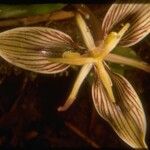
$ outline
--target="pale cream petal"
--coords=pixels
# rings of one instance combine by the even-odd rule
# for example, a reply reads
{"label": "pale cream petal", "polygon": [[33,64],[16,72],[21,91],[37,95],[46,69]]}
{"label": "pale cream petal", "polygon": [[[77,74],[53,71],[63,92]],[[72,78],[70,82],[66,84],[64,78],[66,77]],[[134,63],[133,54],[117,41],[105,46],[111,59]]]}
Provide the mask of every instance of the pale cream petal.
{"label": "pale cream petal", "polygon": [[143,108],[138,96],[133,88],[129,82],[122,76],[117,74],[111,73],[111,78],[112,78],[114,93],[115,93],[116,103],[112,103],[109,99],[105,89],[103,85],[99,80],[95,81],[92,87],[92,94],[95,107],[100,116],[104,119],[109,123],[120,138],[129,145],[134,148],[146,148],[147,146],[145,142],[146,126],[145,114],[144,113]]}
{"label": "pale cream petal", "polygon": [[50,73],[57,73],[65,70],[70,66],[58,63],[53,63],[48,60],[48,58],[62,57],[62,55],[66,50],[71,51],[76,49],[77,47],[76,45],[70,37],[66,34],[57,30],[51,29],[52,28],[40,27],[21,27],[2,32],[0,34],[0,56],[2,57],[9,62],[19,67],[36,72],[49,74]]}
{"label": "pale cream petal", "polygon": [[121,0],[119,0],[115,2],[117,3],[112,4],[112,5],[106,14],[102,24],[102,28],[103,34],[104,36],[108,34],[111,31],[117,29],[114,27],[120,28],[121,26],[121,24],[129,23],[131,25],[129,29],[125,35],[123,37],[120,42],[120,45],[125,46],[131,46],[135,44],[141,40],[147,35],[150,33],[150,2],[149,4],[148,0],[128,0],[125,2]]}

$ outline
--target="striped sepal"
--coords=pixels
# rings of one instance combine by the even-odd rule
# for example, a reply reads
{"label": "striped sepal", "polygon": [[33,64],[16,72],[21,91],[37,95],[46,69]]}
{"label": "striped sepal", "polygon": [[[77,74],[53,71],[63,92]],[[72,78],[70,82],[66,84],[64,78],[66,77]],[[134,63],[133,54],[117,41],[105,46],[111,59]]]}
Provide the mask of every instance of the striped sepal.
{"label": "striped sepal", "polygon": [[127,21],[131,25],[129,29],[125,34],[121,40],[120,43],[121,46],[131,46],[135,44],[141,40],[147,35],[150,33],[150,3],[147,2],[147,0],[143,1],[139,0],[128,0],[125,2],[124,3],[120,0],[118,0],[117,3],[112,4],[112,5],[106,14],[102,24],[102,31],[104,36],[108,34],[111,30],[116,31],[117,28],[121,29],[121,25],[127,23]]}
{"label": "striped sepal", "polygon": [[133,88],[130,84],[125,78],[120,75],[112,73],[111,74],[113,85],[114,92],[116,99],[116,103],[111,102],[108,98],[108,96],[104,87],[101,82],[101,81],[98,80],[93,84],[92,89],[92,94],[95,107],[100,116],[106,120],[112,127],[121,139],[132,147],[135,148],[145,148],[147,147],[145,143],[146,124],[145,115],[143,110],[142,105],[136,93]]}
{"label": "striped sepal", "polygon": [[13,29],[0,33],[0,56],[1,56],[9,62],[19,67],[36,72],[49,74],[50,73],[57,73],[65,70],[70,66],[66,65],[57,63],[53,63],[48,60],[48,58],[61,57],[62,57],[63,52],[67,50],[75,50],[76,46],[74,42],[72,41],[71,37],[64,33],[50,28],[42,27],[19,27],[21,28],[17,28]]}

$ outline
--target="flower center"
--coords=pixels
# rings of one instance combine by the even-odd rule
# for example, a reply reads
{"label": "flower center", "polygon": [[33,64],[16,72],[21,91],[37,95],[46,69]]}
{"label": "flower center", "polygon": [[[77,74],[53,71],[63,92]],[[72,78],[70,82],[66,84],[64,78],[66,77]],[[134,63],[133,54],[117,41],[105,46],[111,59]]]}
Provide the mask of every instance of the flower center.
{"label": "flower center", "polygon": [[[100,61],[104,60],[104,59],[117,45],[120,41],[124,34],[128,29],[130,25],[129,24],[128,22],[127,24],[125,24],[121,30],[117,33],[118,32],[110,32],[104,40],[104,42],[102,46],[98,45],[100,46],[93,48],[95,49],[90,50],[90,56],[94,58],[100,60],[98,61],[102,60]],[[100,47],[102,48],[99,48]]]}

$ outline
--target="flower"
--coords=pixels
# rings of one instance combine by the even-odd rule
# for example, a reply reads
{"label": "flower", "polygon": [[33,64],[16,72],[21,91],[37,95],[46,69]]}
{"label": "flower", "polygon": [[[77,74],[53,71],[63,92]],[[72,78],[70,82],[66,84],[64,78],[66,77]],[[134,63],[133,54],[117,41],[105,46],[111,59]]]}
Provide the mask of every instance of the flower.
{"label": "flower", "polygon": [[[71,65],[81,65],[82,67],[65,104],[59,107],[57,111],[64,111],[68,109],[74,101],[82,83],[93,67],[94,69],[94,79],[92,87],[92,95],[94,104],[98,114],[110,124],[114,130],[122,140],[134,148],[148,148],[145,142],[146,126],[145,114],[140,99],[131,85],[123,76],[113,72],[111,70],[107,64],[107,61],[129,65],[150,72],[150,68],[148,64],[111,53],[112,50],[119,44],[124,47],[128,47],[133,45],[142,40],[150,31],[150,4],[146,3],[114,3],[109,9],[104,18],[101,28],[101,37],[98,42],[95,42],[89,28],[86,24],[80,13],[76,13],[76,20],[82,34],[87,50],[83,55],[76,51],[82,48],[72,40],[70,36],[60,31],[44,27],[25,27],[13,29],[0,33],[0,55],[6,60],[11,63],[24,69],[30,70],[35,72],[47,74],[58,73],[64,71]],[[114,33],[116,25],[123,25],[118,27],[117,26],[118,31]]]}

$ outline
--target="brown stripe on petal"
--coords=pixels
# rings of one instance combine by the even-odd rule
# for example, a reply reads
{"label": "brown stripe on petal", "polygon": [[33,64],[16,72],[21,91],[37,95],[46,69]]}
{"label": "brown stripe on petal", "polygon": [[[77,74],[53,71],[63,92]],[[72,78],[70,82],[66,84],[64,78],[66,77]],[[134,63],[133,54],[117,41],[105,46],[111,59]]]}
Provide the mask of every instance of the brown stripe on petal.
{"label": "brown stripe on petal", "polygon": [[[104,105],[97,105],[97,107],[95,106],[96,109],[102,118],[103,118],[107,121],[108,121],[115,131],[123,140],[129,144],[133,144],[133,143],[138,145],[138,144],[134,138],[130,133],[127,127],[128,127],[128,124],[123,120],[125,120],[119,107],[120,106],[114,105],[115,104],[109,102],[109,100],[107,96],[104,92],[105,91],[103,87],[99,83],[99,88],[98,86],[94,87],[94,85],[93,83],[92,90],[92,97],[93,95],[94,105],[97,98],[98,102],[101,103],[106,104]],[[98,88],[97,91],[98,92],[100,93],[99,97],[97,97],[95,97],[95,93],[96,89],[95,88]],[[106,107],[107,109],[107,110],[105,109]],[[119,130],[119,134],[118,132]]]}
{"label": "brown stripe on petal", "polygon": [[121,76],[117,75],[116,79],[115,77],[115,73],[113,77],[115,78],[115,83],[113,84],[116,84],[121,85],[116,87],[120,88],[118,87],[120,87],[121,90],[121,88],[124,89],[126,91],[128,91],[124,93],[128,95],[125,96],[129,95],[129,99],[130,97],[132,101],[134,106],[135,106],[139,109],[143,108],[141,106],[141,105],[140,101],[136,101],[135,99],[137,98],[137,95],[133,88],[125,78],[123,79],[125,80],[120,80],[122,79]]}
{"label": "brown stripe on petal", "polygon": [[[125,99],[123,100],[125,101],[121,100],[122,104],[120,104],[120,108],[121,106],[125,107],[121,110],[126,110],[125,114],[128,114],[125,116],[130,117],[129,121],[131,121],[131,123],[135,124],[134,127],[136,127],[136,132],[139,132],[139,136],[140,134],[144,136],[145,136],[146,128],[145,114],[144,113],[141,102],[140,101],[137,94],[136,93],[133,88],[127,80],[121,76],[116,74],[115,73],[112,77],[112,78],[114,81],[114,86],[116,86],[118,90],[118,93],[121,92],[120,99]],[[131,103],[129,102],[132,102],[132,106]],[[116,84],[117,82],[118,84],[118,85]],[[126,94],[126,95],[124,94],[125,92]],[[131,96],[132,94],[132,98]],[[134,117],[133,115],[134,113]],[[130,103],[130,106],[129,104]]]}
{"label": "brown stripe on petal", "polygon": [[[56,71],[58,70],[59,72],[59,67],[61,71],[62,69],[65,70],[62,68],[66,68],[67,70],[68,66],[62,64],[56,63],[51,63],[48,61],[44,59],[33,60],[31,59],[25,59],[21,58],[20,60],[19,56],[17,59],[17,57],[13,57],[9,56],[9,60],[10,58],[14,63],[21,64],[18,66],[23,66],[27,67],[23,69],[32,70],[30,71],[34,70],[38,70],[38,73],[40,69],[41,73],[45,73],[47,70],[47,73],[50,69],[53,73],[56,69]],[[34,64],[33,62],[34,60]]]}
{"label": "brown stripe on petal", "polygon": [[[143,131],[143,121],[141,121],[140,115],[139,111],[134,110],[135,108],[136,107],[132,108],[130,106],[132,105],[130,104],[126,101],[125,100],[124,105],[126,109],[123,108],[124,113],[129,112],[127,113],[131,113],[131,117],[135,120],[137,121],[132,121],[134,124],[134,122],[138,122],[140,124],[139,127],[141,127],[141,131],[140,129],[139,132],[142,131]],[[122,92],[124,91],[121,92],[121,88],[119,91],[121,93],[117,93],[121,96],[124,96]],[[130,98],[128,97],[124,97],[125,99],[129,99],[130,101]],[[118,87],[121,85],[117,85]],[[133,111],[130,111],[131,110]]]}
{"label": "brown stripe on petal", "polygon": [[43,65],[45,64],[38,65],[40,64],[36,65],[38,64],[34,65],[32,62],[32,64],[28,64],[25,62],[21,61],[17,61],[13,58],[10,58],[8,56],[6,60],[11,63],[16,65],[17,66],[27,70],[33,71],[38,73],[49,74],[51,73],[52,74],[61,72],[66,70],[66,69],[70,66],[61,64],[57,65],[60,67],[54,68],[54,64],[56,63],[51,63],[53,64],[52,66],[49,62],[48,67],[50,68],[42,69],[44,68]]}
{"label": "brown stripe on petal", "polygon": [[[48,30],[47,28],[45,32],[42,32],[45,33],[48,35],[49,32],[52,36],[52,33],[56,35],[54,36],[62,40],[63,42],[65,38],[66,40],[67,38],[67,43],[68,41],[73,42],[73,41],[70,36],[67,36],[69,35],[62,33],[64,32],[59,31],[58,33],[58,30],[52,29],[51,30],[51,34]],[[36,28],[36,30],[37,30],[42,33],[41,31],[38,29],[40,28]]]}
{"label": "brown stripe on petal", "polygon": [[[4,41],[11,42],[20,43],[28,45],[30,45],[30,47],[41,46],[41,44],[45,44],[41,42],[36,42],[32,40],[33,39],[27,40],[29,39],[21,36],[10,36],[8,37],[4,38],[6,39],[1,39],[1,43],[6,42]],[[21,37],[21,41],[20,39]]]}
{"label": "brown stripe on petal", "polygon": [[101,81],[97,80],[93,83],[92,90],[92,95],[94,104],[97,111],[100,115],[103,118],[109,123],[120,138],[132,147],[135,148],[146,148],[145,140],[146,128],[146,123],[144,111],[141,103],[135,91],[129,82],[124,78],[120,75],[113,73],[112,74],[108,68],[107,69],[113,82],[114,96],[115,94],[116,103],[114,103],[110,101],[106,91]]}
{"label": "brown stripe on petal", "polygon": [[47,65],[49,64],[45,65],[42,65],[44,66],[40,69],[43,70],[47,70],[51,69],[53,71],[63,67],[65,65],[57,64]]}
{"label": "brown stripe on petal", "polygon": [[[150,14],[150,8],[149,10],[145,9],[147,10],[143,10],[140,14],[139,12],[139,18],[138,16],[136,20],[135,18],[133,23],[132,21],[132,25],[129,30],[126,34],[122,40],[122,42],[126,40],[130,40],[144,36],[144,35],[149,33],[150,31],[147,30],[150,30],[150,17],[149,12]],[[142,17],[141,15],[142,13]]]}
{"label": "brown stripe on petal", "polygon": [[[37,39],[37,37],[30,38],[33,36],[28,35],[28,37],[23,35],[19,35],[15,34],[17,35],[9,35],[9,37],[7,37],[3,38],[5,39],[1,38],[1,41],[6,40],[10,40],[12,42],[16,42],[14,41],[19,42],[21,42],[23,44],[28,44],[29,47],[37,46],[37,45],[41,46],[43,44],[49,44],[47,43],[51,41],[47,41],[43,40],[42,41],[39,39]],[[50,42],[49,45],[51,44]]]}
{"label": "brown stripe on petal", "polygon": [[[129,23],[130,25],[129,29],[128,30],[123,37],[120,42],[120,45],[125,47],[134,45],[144,38],[144,37],[150,33],[150,4],[148,1],[148,0],[143,1],[137,0],[139,1],[133,0],[131,1],[127,0],[125,4],[122,0],[119,0],[111,6],[106,14],[102,24],[102,31],[103,35],[106,35],[110,33],[108,32],[115,31],[116,31],[121,28],[121,24]],[[143,3],[146,2],[148,3]]]}
{"label": "brown stripe on petal", "polygon": [[[130,116],[134,118],[132,119],[136,119],[136,123],[137,121],[140,125],[139,126],[140,128],[139,133],[142,129],[142,132],[145,132],[146,128],[146,127],[142,125],[145,124],[145,116],[143,115],[142,119],[140,114],[143,113],[143,110],[141,106],[141,103],[138,103],[137,99],[136,101],[137,96],[138,95],[134,94],[134,97],[130,97],[130,92],[132,91],[128,91],[125,89],[127,91],[126,93],[126,97],[123,93],[125,93],[124,90],[121,90],[125,88],[123,87],[126,87],[126,85],[122,85],[126,83],[121,83],[121,82],[119,79],[117,82],[117,79],[116,77],[116,82],[115,82],[121,95],[122,97],[123,95],[125,100],[126,98],[126,101],[123,101],[125,107],[125,111],[129,111],[128,112],[133,114]],[[131,102],[133,103],[130,103]]]}
{"label": "brown stripe on petal", "polygon": [[25,69],[41,73],[55,73],[60,72],[65,70],[70,66],[65,64],[53,63],[49,61],[50,56],[52,58],[59,57],[61,58],[64,52],[69,50],[70,51],[75,51],[77,47],[80,50],[77,46],[73,41],[70,36],[60,31],[49,28],[43,27],[20,27],[22,28],[17,28],[13,29],[0,33],[0,55],[6,60],[14,65],[21,67]]}
{"label": "brown stripe on petal", "polygon": [[[51,41],[58,43],[63,41],[56,36],[57,35],[53,36],[54,32],[50,33],[45,31],[39,32],[39,30],[38,30],[34,33],[33,31],[33,34],[37,33],[39,35],[44,38],[48,40],[53,40]],[[55,34],[56,34],[56,33],[55,32]],[[63,38],[64,38],[64,37],[63,36]]]}
{"label": "brown stripe on petal", "polygon": [[[122,115],[122,111],[118,105],[112,103],[110,104],[107,100],[107,104],[109,108],[110,112],[110,116],[108,116],[112,119],[110,120],[109,118],[109,121],[112,125],[114,119],[115,121],[115,123],[114,123],[112,127],[115,129],[113,130],[117,131],[117,128],[120,127],[121,132],[120,136],[121,136],[126,139],[126,140],[131,142],[131,143],[133,142],[137,144],[138,144],[134,137],[132,136],[131,132],[129,132],[127,123],[125,123],[124,118]],[[113,118],[113,114],[115,114],[114,116]],[[114,126],[115,126],[115,128],[113,127]]]}
{"label": "brown stripe on petal", "polygon": [[19,31],[18,33],[18,31],[14,34],[13,32],[5,34],[4,37],[2,35],[1,38],[2,40],[4,38],[5,40],[5,37],[9,37],[9,35],[16,36],[20,36],[28,39],[29,41],[31,39],[38,42],[47,43],[51,41],[46,38],[46,37],[38,35],[38,33],[34,34],[36,33],[25,31],[27,32],[21,32]]}

